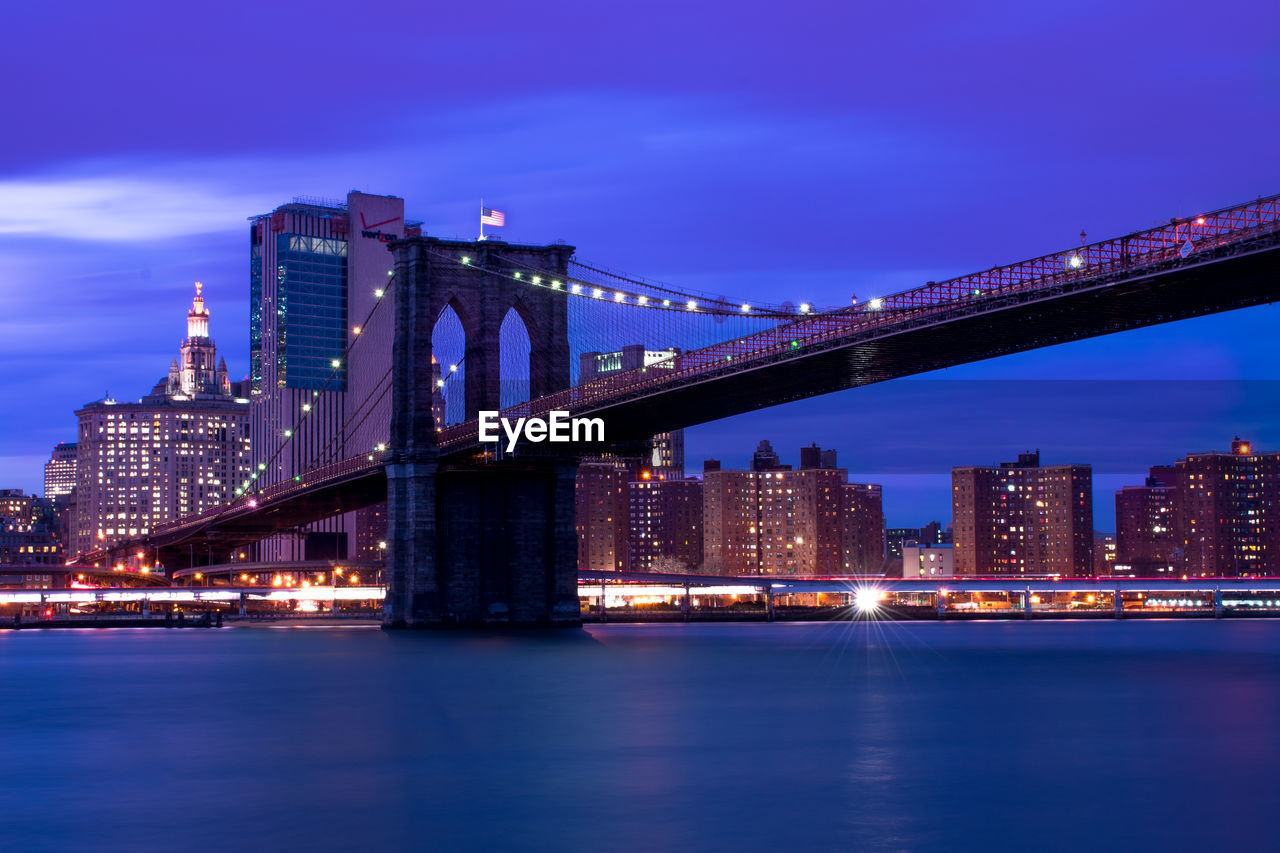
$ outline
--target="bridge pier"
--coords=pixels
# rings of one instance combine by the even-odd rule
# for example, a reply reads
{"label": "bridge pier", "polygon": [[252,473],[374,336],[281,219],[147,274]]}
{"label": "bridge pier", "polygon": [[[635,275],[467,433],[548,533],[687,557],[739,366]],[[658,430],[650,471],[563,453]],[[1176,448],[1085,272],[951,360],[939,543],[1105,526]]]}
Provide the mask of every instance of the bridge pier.
{"label": "bridge pier", "polygon": [[389,504],[389,588],[384,610],[384,626],[393,627],[537,625],[580,625],[577,589],[577,540],[574,528],[576,459],[532,457],[507,462],[477,463],[443,467],[424,462],[388,464]]}
{"label": "bridge pier", "polygon": [[1215,589],[1213,595],[1213,603],[1214,619],[1221,619],[1223,615],[1223,601],[1221,587]]}
{"label": "bridge pier", "polygon": [[392,424],[386,466],[388,489],[387,597],[384,606],[384,626],[581,625],[577,588],[577,538],[574,526],[576,457],[520,450],[500,462],[482,454],[451,465],[440,459],[434,404],[438,398],[432,360],[434,327],[446,305],[456,309],[466,334],[465,416],[474,419],[478,410],[499,409],[500,365],[498,357],[501,324],[511,309],[520,315],[530,336],[530,394],[537,398],[568,387],[570,373],[565,294],[528,286],[518,278],[523,267],[565,273],[573,248],[568,246],[511,246],[498,240],[476,243],[415,238],[393,243],[397,290],[392,361]]}
{"label": "bridge pier", "polygon": [[1023,619],[1031,619],[1033,615],[1033,611],[1032,594],[1029,586],[1024,589],[1023,596]]}
{"label": "bridge pier", "polygon": [[946,616],[946,593],[940,589],[935,595],[936,605],[936,612],[938,620],[945,620]]}
{"label": "bridge pier", "polygon": [[1121,619],[1124,617],[1123,602],[1123,596],[1121,591],[1118,587],[1113,594],[1113,614],[1115,619]]}

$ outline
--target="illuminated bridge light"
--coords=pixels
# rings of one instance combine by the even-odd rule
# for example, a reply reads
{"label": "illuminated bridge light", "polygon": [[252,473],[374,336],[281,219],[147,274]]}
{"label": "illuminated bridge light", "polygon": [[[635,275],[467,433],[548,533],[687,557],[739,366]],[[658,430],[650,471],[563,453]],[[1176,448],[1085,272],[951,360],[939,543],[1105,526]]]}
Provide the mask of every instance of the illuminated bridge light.
{"label": "illuminated bridge light", "polygon": [[664,308],[665,307],[671,307],[671,301],[668,299],[664,299],[662,303]]}
{"label": "illuminated bridge light", "polygon": [[458,369],[458,365],[456,364],[452,364],[449,369],[451,373],[455,373]]}
{"label": "illuminated bridge light", "polygon": [[340,368],[341,364],[340,359],[333,359],[331,362],[331,366],[335,369]]}
{"label": "illuminated bridge light", "polygon": [[1196,224],[1199,225],[1204,225],[1206,221],[1204,217],[1198,217],[1196,220]]}
{"label": "illuminated bridge light", "polygon": [[741,305],[741,311],[744,313],[749,313],[751,309],[750,305],[746,303]]}
{"label": "illuminated bridge light", "polygon": [[293,433],[294,432],[290,429],[285,429],[284,433],[285,438],[292,437]]}
{"label": "illuminated bridge light", "polygon": [[697,302],[694,300],[689,300],[686,305],[687,310],[691,311],[695,311],[697,308]]}
{"label": "illuminated bridge light", "polygon": [[1068,264],[1070,268],[1077,269],[1082,266],[1083,262],[1079,255],[1072,254],[1068,259]]}
{"label": "illuminated bridge light", "polygon": [[541,277],[536,275],[531,278],[532,283],[536,285],[541,283]]}
{"label": "illuminated bridge light", "polygon": [[810,303],[802,303],[799,307],[800,313],[809,313],[811,309]]}
{"label": "illuminated bridge light", "polygon": [[582,294],[582,287],[580,284],[574,283],[571,288],[571,292],[575,294]]}
{"label": "illuminated bridge light", "polygon": [[438,388],[443,388],[445,384],[445,380],[441,379],[436,382]]}
{"label": "illuminated bridge light", "polygon": [[385,291],[380,288],[379,289],[375,289],[374,294],[376,298],[381,299],[384,295]]}
{"label": "illuminated bridge light", "polygon": [[601,298],[603,294],[603,290],[600,288],[595,288],[592,293],[593,297],[597,298]]}
{"label": "illuminated bridge light", "polygon": [[385,452],[386,446],[384,443],[379,443],[376,447],[377,452]]}
{"label": "illuminated bridge light", "polygon": [[460,262],[465,265],[470,264],[471,260],[469,256],[463,256],[460,258]]}
{"label": "illuminated bridge light", "polygon": [[623,302],[625,299],[625,294],[621,292],[615,292],[614,298],[616,302]]}
{"label": "illuminated bridge light", "polygon": [[883,304],[881,298],[874,298],[868,301],[868,306],[870,310],[880,310]]}
{"label": "illuminated bridge light", "polygon": [[310,412],[311,410],[311,404],[309,403],[304,403],[301,409],[305,412]]}
{"label": "illuminated bridge light", "polygon": [[558,290],[562,288],[562,283],[557,280],[553,280],[551,285],[553,289],[557,289]]}
{"label": "illuminated bridge light", "polygon": [[355,326],[353,329],[353,333],[354,335],[358,335],[360,334],[362,330],[360,326]]}
{"label": "illuminated bridge light", "polygon": [[642,295],[637,297],[637,304],[642,305],[646,305],[648,301],[648,297]]}

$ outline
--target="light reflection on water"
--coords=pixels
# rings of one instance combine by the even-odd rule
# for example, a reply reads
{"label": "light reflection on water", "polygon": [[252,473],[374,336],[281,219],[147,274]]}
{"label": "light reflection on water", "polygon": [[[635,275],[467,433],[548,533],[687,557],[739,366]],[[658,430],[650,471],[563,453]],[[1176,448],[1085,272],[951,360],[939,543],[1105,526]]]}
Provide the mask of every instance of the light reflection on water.
{"label": "light reflection on water", "polygon": [[386,633],[374,629],[30,631],[0,634],[0,836],[6,849],[318,849],[561,850],[846,849],[895,850],[1135,848],[1172,849],[1269,845],[1271,809],[1280,791],[1280,621],[1191,621],[597,626],[581,632],[525,635]]}

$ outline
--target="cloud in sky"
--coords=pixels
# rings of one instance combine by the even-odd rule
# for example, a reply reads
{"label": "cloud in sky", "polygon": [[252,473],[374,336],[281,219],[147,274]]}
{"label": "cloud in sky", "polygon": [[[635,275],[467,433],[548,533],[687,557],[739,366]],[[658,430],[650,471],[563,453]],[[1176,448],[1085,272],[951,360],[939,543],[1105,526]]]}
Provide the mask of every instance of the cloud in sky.
{"label": "cloud in sky", "polygon": [[226,230],[231,222],[243,221],[246,210],[260,210],[270,203],[265,193],[228,192],[223,186],[178,178],[111,173],[88,177],[79,176],[0,179],[0,237],[50,237],[82,241],[133,242],[163,239]]}

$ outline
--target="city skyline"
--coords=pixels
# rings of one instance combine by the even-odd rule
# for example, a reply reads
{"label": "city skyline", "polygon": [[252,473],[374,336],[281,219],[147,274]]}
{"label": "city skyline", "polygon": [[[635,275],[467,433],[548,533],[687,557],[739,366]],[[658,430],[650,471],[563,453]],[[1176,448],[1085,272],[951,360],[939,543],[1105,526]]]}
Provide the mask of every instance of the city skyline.
{"label": "city skyline", "polygon": [[1280,317],[1280,4],[1083,0],[1077,3],[557,1],[373,5],[334,0],[223,4],[65,2],[5,8],[0,194],[0,654],[8,775],[0,839],[15,850],[760,851],[1268,850],[1280,786],[1280,364],[1274,351]]}
{"label": "city skyline", "polygon": [[[570,240],[581,254],[655,279],[742,297],[838,304],[1070,245],[1082,228],[1092,240],[1152,224],[1152,217],[1191,213],[1276,190],[1280,180],[1264,148],[1277,119],[1267,100],[1277,64],[1260,26],[1207,21],[1194,52],[1178,45],[1189,4],[1141,17],[1141,37],[1125,40],[1035,8],[1015,17],[942,11],[923,21],[900,10],[826,10],[828,28],[800,15],[783,23],[786,45],[806,44],[806,67],[760,48],[777,42],[776,22],[739,21],[731,39],[717,41],[732,74],[713,74],[693,41],[716,31],[711,12],[690,10],[662,68],[634,70],[603,61],[593,87],[571,61],[543,58],[531,74],[518,54],[521,10],[482,40],[499,59],[458,87],[379,87],[341,75],[331,83],[354,107],[364,133],[280,141],[245,131],[261,125],[262,103],[223,105],[214,96],[248,72],[226,60],[245,48],[238,15],[207,18],[164,119],[149,114],[142,99],[109,116],[76,86],[64,86],[69,109],[49,117],[35,86],[19,88],[13,108],[31,132],[5,141],[7,170],[0,174],[0,274],[4,280],[3,394],[24,401],[25,421],[0,426],[0,483],[37,492],[50,447],[73,438],[73,410],[104,391],[135,399],[149,387],[157,356],[167,358],[180,332],[166,326],[169,307],[201,279],[225,324],[219,336],[234,380],[249,373],[248,285],[243,256],[246,221],[296,195],[340,196],[353,187],[399,195],[429,233],[474,236],[480,196],[509,214],[503,235],[516,240]],[[933,386],[929,377],[845,392],[688,430],[686,455],[695,464],[726,446],[743,447],[738,465],[761,436],[784,448],[815,442],[840,448],[853,477],[885,483],[886,514],[897,524],[917,524],[943,514],[950,465],[994,461],[1037,446],[1048,459],[1094,463],[1100,494],[1127,485],[1160,459],[1222,447],[1232,434],[1248,434],[1261,446],[1280,446],[1270,404],[1223,403],[1199,419],[1151,416],[1167,395],[1163,388],[1108,389],[1102,380],[1187,378],[1222,382],[1221,397],[1242,397],[1239,380],[1276,378],[1267,342],[1277,309],[1265,306],[951,369]],[[1088,415],[994,426],[985,415],[1005,390],[977,400],[954,380],[1044,380],[1097,380],[1101,389],[1074,389]],[[407,16],[402,33],[350,32],[343,35],[364,77],[397,79],[406,68],[384,41],[424,37],[425,21]],[[651,27],[614,10],[598,19],[565,18],[577,50],[599,58],[591,34],[609,32],[642,53]],[[1178,139],[1185,103],[1234,141],[1234,158],[1194,156]],[[943,392],[966,404],[966,422],[875,429],[900,420],[899,408]],[[929,47],[875,88],[838,85],[834,62],[871,72],[908,41]],[[121,72],[102,59],[86,12],[62,28],[107,84]],[[114,50],[130,52],[136,68],[162,68],[171,56],[141,32],[121,37]],[[839,23],[884,32],[885,45],[822,52]],[[67,115],[92,115],[114,132],[106,145],[66,131]],[[1063,76],[1058,60],[1089,44],[1090,69]],[[1118,434],[1143,434],[1146,445],[1122,456],[1101,442]],[[1021,387],[1041,410],[1057,406],[1062,387]],[[1142,111],[1104,82],[1116,77],[1147,92]],[[16,13],[13,32],[49,25],[40,9]],[[17,80],[30,73],[21,44],[2,60]],[[989,58],[975,57],[956,34],[981,32]],[[478,38],[460,26],[447,39],[450,57]],[[1114,397],[1128,398],[1138,412],[1103,412]],[[1100,529],[1112,529],[1110,502],[1096,502]],[[496,90],[490,111],[469,102],[473,95]],[[1276,11],[1259,3],[1256,18],[1274,22]],[[46,294],[67,294],[50,316]],[[290,21],[304,40],[312,22]],[[1019,79],[1007,80],[1006,64],[1018,63]],[[437,106],[466,120],[443,122]],[[75,74],[75,61],[48,73]],[[171,83],[152,80],[158,97]],[[91,355],[100,369],[80,369]]]}

